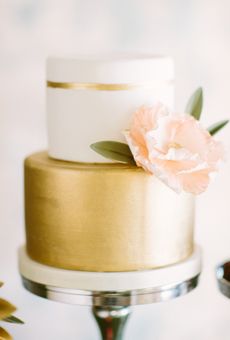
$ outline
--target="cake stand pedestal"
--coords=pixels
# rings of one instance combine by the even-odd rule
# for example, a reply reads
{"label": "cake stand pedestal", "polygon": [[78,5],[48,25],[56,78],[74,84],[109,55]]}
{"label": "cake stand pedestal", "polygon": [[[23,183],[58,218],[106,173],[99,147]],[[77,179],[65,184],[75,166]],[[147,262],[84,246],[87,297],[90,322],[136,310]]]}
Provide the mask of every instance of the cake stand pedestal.
{"label": "cake stand pedestal", "polygon": [[181,296],[191,291],[197,286],[199,275],[201,271],[201,255],[200,250],[197,246],[192,256],[184,262],[164,268],[152,270],[135,272],[105,273],[81,272],[66,270],[52,268],[38,263],[30,259],[27,254],[25,248],[19,249],[19,268],[23,284],[25,288],[34,294],[51,300],[71,304],[91,306],[94,317],[100,329],[103,340],[119,340],[123,339],[123,334],[126,323],[130,314],[130,307],[139,304],[147,304],[165,301]]}

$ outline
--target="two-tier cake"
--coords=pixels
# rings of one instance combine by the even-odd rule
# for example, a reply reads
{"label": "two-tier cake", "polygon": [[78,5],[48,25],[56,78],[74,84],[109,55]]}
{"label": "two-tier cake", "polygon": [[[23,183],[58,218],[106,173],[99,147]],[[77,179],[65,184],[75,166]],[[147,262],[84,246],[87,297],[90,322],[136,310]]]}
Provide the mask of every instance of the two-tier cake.
{"label": "two-tier cake", "polygon": [[89,147],[98,140],[124,140],[123,131],[129,126],[133,112],[142,105],[150,106],[158,100],[169,106],[173,107],[173,64],[171,59],[166,57],[140,56],[129,58],[49,58],[47,64],[47,98],[48,138],[49,142],[48,151],[33,154],[25,160],[25,207],[26,229],[26,252],[33,261],[52,267],[70,270],[101,272],[117,272],[145,270],[168,266],[182,261],[190,257],[193,252],[194,198],[192,194],[186,193],[178,194],[155,177],[139,167],[119,162],[107,162]]}

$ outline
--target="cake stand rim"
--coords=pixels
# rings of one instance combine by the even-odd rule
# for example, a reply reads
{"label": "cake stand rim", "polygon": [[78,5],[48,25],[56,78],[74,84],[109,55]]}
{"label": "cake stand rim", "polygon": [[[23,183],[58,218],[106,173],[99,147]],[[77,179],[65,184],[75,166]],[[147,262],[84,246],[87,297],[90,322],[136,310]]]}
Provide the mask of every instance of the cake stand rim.
{"label": "cake stand rim", "polygon": [[150,289],[142,289],[126,291],[108,291],[104,292],[94,291],[83,291],[81,290],[64,288],[53,286],[37,283],[25,278],[21,275],[23,285],[26,290],[40,297],[48,299],[56,302],[82,306],[91,306],[112,308],[117,307],[127,307],[131,306],[165,302],[184,295],[190,292],[198,286],[200,274],[198,274],[189,279],[173,284]]}
{"label": "cake stand rim", "polygon": [[226,297],[230,299],[230,281],[224,278],[224,266],[226,263],[230,263],[230,259],[226,259],[228,260],[223,261],[216,266],[216,277],[219,289],[222,294]]}

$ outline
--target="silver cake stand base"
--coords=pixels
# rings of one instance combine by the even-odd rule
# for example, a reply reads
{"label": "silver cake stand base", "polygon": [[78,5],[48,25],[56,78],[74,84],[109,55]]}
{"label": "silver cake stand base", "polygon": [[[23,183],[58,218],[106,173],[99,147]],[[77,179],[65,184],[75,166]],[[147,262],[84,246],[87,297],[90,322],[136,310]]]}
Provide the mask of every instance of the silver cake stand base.
{"label": "silver cake stand base", "polygon": [[198,275],[188,280],[172,285],[168,285],[152,289],[146,289],[134,291],[118,292],[94,292],[65,289],[53,286],[47,286],[43,284],[36,283],[22,277],[22,281],[25,288],[32,293],[41,297],[60,302],[75,304],[80,305],[93,306],[92,311],[96,321],[100,329],[103,340],[121,340],[123,337],[123,332],[130,313],[130,306],[141,304],[148,304],[165,301],[187,294],[197,286],[199,275]]}
{"label": "silver cake stand base", "polygon": [[[103,340],[119,340],[123,339],[124,329],[130,313],[130,307],[135,305],[156,303],[166,301],[187,294],[197,286],[201,269],[200,258],[200,250],[196,248],[196,253],[189,259],[183,263],[165,268],[156,270],[133,273],[103,273],[99,274],[57,270],[37,263],[29,258],[24,248],[21,248],[19,252],[19,268],[24,286],[27,290],[36,295],[44,298],[59,302],[79,305],[92,306],[92,312],[97,323],[100,329]],[[84,284],[89,284],[86,289],[82,289]],[[143,289],[139,288],[140,284],[146,285]],[[113,283],[115,277],[118,277],[117,282]],[[117,284],[120,289],[114,289]],[[133,280],[127,283],[132,277]],[[175,277],[171,277],[174,272]],[[95,285],[95,290],[91,288]],[[130,285],[131,289],[127,288]]]}

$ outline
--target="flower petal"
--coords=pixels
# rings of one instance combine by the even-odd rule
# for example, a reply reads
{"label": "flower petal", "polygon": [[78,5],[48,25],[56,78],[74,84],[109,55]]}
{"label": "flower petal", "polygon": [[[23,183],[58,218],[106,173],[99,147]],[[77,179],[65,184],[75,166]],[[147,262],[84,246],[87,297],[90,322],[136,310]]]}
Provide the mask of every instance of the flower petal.
{"label": "flower petal", "polygon": [[158,103],[153,108],[141,107],[135,114],[130,131],[125,132],[125,136],[136,162],[138,166],[142,166],[145,170],[153,174],[170,187],[177,192],[186,191],[194,194],[198,194],[204,191],[207,187],[210,181],[210,177],[217,171],[218,165],[224,154],[222,145],[213,138],[201,125],[194,117],[187,115],[173,114],[167,111],[163,105]]}
{"label": "flower petal", "polygon": [[209,184],[210,180],[210,173],[209,169],[202,169],[204,170],[200,170],[189,173],[184,173],[179,175],[180,179],[182,182],[183,190],[190,193],[197,195],[200,194],[206,190]]}

